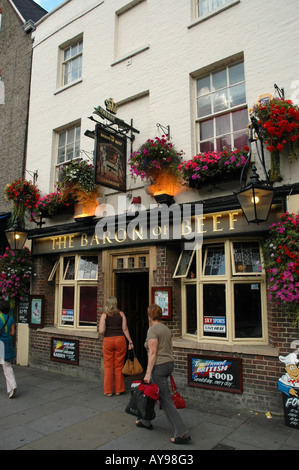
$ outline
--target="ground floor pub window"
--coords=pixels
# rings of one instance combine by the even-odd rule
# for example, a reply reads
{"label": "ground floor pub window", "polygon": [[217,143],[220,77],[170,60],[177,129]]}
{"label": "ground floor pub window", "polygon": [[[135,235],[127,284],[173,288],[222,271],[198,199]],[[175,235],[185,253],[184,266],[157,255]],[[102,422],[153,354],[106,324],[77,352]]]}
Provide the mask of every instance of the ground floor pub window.
{"label": "ground floor pub window", "polygon": [[[97,294],[98,272],[98,257],[94,255],[66,255],[60,257],[59,262],[55,264],[56,288],[56,323],[61,327],[84,329],[90,329],[94,330],[96,328],[97,314]],[[52,271],[50,281],[55,276]]]}
{"label": "ground floor pub window", "polygon": [[[181,253],[174,275],[181,278],[182,288],[183,335],[198,340],[237,342],[266,342],[265,322],[266,308],[266,298],[265,273],[262,267],[262,240],[246,240],[225,240],[214,242],[205,242],[201,249],[195,250],[192,260],[184,270],[180,269],[183,258]],[[187,259],[191,259],[189,252]],[[192,266],[192,276],[190,273]]]}

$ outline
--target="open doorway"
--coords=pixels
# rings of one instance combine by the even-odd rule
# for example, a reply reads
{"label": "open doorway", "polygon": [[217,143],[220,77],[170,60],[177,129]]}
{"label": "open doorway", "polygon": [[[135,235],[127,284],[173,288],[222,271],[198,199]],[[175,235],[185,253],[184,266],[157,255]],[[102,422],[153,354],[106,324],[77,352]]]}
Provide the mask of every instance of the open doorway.
{"label": "open doorway", "polygon": [[144,346],[148,328],[148,320],[147,313],[149,294],[149,276],[148,272],[139,272],[136,270],[129,272],[115,273],[116,279],[116,289],[119,309],[123,311],[126,316],[131,337],[134,344],[134,350],[139,361],[145,370],[147,365],[147,352]]}

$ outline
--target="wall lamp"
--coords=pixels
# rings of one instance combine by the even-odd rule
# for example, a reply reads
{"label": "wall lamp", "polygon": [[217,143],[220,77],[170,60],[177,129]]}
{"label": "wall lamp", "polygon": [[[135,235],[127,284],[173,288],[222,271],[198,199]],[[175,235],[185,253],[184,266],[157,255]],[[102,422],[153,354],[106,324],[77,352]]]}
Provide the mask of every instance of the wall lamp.
{"label": "wall lamp", "polygon": [[159,194],[154,194],[154,198],[158,204],[165,204],[168,206],[169,206],[175,203],[174,197],[171,195],[165,193]]}
{"label": "wall lamp", "polygon": [[22,226],[19,221],[16,221],[14,225],[10,228],[5,231],[5,234],[10,247],[13,250],[21,250],[24,246],[25,243],[27,239],[28,233]]}
{"label": "wall lamp", "polygon": [[[241,174],[240,183],[240,191],[234,193],[237,198],[246,219],[248,223],[257,223],[265,222],[268,218],[274,195],[274,190],[270,181],[266,170],[264,156],[263,141],[261,137],[258,122],[253,116],[251,119],[249,143],[250,148],[246,164],[244,166]],[[255,142],[259,159],[265,174],[265,181],[260,181],[255,165],[252,165],[251,172],[248,183],[244,183],[244,170],[251,164],[252,146],[253,142]],[[261,148],[261,155],[259,151],[257,141],[259,140]],[[254,132],[257,136],[257,139],[253,137]]]}

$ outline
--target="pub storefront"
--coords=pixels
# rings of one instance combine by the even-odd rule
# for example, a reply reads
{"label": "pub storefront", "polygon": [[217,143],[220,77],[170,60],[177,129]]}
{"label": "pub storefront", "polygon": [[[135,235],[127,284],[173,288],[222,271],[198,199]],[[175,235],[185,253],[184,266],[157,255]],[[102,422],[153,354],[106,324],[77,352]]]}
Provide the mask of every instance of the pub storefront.
{"label": "pub storefront", "polygon": [[[125,224],[115,217],[115,232],[98,230],[99,219],[89,219],[63,226],[42,229],[31,233],[32,248],[37,274],[32,285],[32,294],[43,299],[41,324],[29,326],[29,365],[74,375],[100,377],[103,365],[101,338],[98,333],[98,324],[108,296],[114,295],[118,298],[119,308],[125,312],[137,356],[145,368],[147,359],[144,344],[148,326],[147,305],[153,302],[159,303],[163,311],[163,320],[172,329],[176,362],[175,376],[185,398],[202,406],[227,406],[276,411],[282,408],[276,386],[279,348],[288,348],[296,333],[273,305],[267,302],[266,275],[263,266],[263,242],[269,226],[283,211],[280,198],[273,206],[267,222],[249,225],[232,197],[206,200],[201,215],[193,213],[190,223],[180,219],[181,237],[174,237],[172,228],[178,213],[165,222],[162,217],[149,221],[150,210],[145,217],[148,231],[137,221],[139,217],[127,217]],[[202,245],[190,244],[189,232],[202,236]]]}

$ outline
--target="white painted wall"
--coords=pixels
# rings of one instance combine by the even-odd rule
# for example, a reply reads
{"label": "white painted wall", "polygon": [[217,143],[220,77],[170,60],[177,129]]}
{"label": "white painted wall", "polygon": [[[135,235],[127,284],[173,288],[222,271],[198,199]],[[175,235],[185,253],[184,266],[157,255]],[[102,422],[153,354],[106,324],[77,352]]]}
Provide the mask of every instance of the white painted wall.
{"label": "white painted wall", "polygon": [[[178,149],[183,149],[187,158],[196,154],[194,117],[195,109],[195,77],[207,68],[237,55],[244,55],[247,101],[250,109],[260,95],[269,92],[274,94],[274,83],[284,88],[287,100],[292,98],[294,81],[299,80],[299,64],[297,58],[299,38],[298,18],[299,4],[297,0],[242,0],[234,2],[233,6],[203,21],[194,21],[194,0],[137,0],[130,2],[123,0],[68,0],[39,22],[34,33],[33,60],[28,145],[27,169],[33,171],[38,170],[38,185],[44,194],[53,190],[53,170],[55,162],[55,146],[53,130],[72,122],[81,119],[81,148],[88,152],[93,152],[93,140],[83,135],[86,129],[93,130],[94,124],[88,119],[97,105],[104,106],[104,100],[109,97],[121,103],[117,116],[129,123],[133,117],[135,127],[141,131],[134,143],[135,149],[147,139],[157,135],[156,124],[170,125],[173,140]],[[82,81],[61,91],[57,86],[58,53],[60,45],[83,33],[83,74]],[[287,156],[282,167],[283,184],[298,182],[299,178],[299,166],[296,160],[290,169]],[[135,182],[131,179],[128,171],[128,188],[136,188],[136,194],[141,194],[142,180]],[[180,200],[199,198],[192,190]],[[154,202],[149,196],[142,192],[142,203]],[[136,24],[136,44],[132,44],[134,21]],[[140,95],[141,99],[129,100]],[[113,191],[106,189],[107,195]],[[117,29],[118,21],[121,27]]]}

